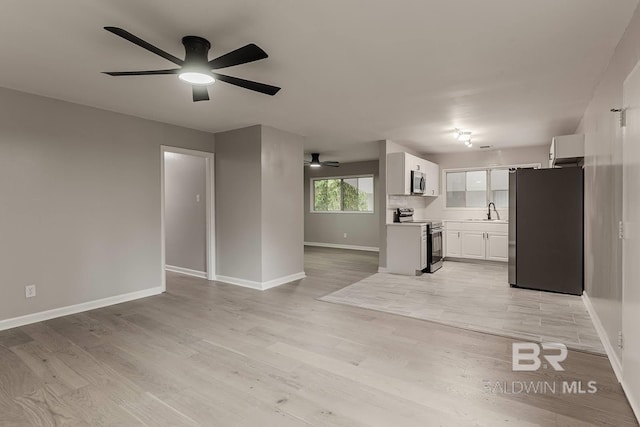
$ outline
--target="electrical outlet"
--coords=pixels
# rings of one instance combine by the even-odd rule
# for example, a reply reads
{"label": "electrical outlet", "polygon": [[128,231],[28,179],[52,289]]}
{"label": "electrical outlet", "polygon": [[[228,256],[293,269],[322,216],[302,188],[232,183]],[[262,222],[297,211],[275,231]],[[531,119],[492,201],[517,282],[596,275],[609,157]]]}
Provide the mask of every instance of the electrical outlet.
{"label": "electrical outlet", "polygon": [[196,196],[196,200],[199,204],[200,200],[200,194],[197,194]]}
{"label": "electrical outlet", "polygon": [[30,285],[25,286],[25,294],[26,298],[31,298],[36,296],[36,285],[34,284]]}
{"label": "electrical outlet", "polygon": [[344,233],[343,236],[345,238],[347,238],[347,233]]}

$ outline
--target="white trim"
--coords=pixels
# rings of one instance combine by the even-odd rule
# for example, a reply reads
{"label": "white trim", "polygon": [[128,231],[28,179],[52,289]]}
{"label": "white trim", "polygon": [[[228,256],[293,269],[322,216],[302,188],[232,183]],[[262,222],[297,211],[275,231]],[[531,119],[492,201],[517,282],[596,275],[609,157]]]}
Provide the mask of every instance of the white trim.
{"label": "white trim", "polygon": [[257,290],[265,290],[288,283],[306,278],[305,271],[264,282],[260,282],[227,276],[218,275],[216,281],[227,283],[234,285],[245,287]]}
{"label": "white trim", "polygon": [[600,339],[604,347],[612,367],[617,378],[618,382],[622,383],[622,364],[614,349],[604,328],[592,304],[588,295],[585,290],[582,296],[585,305]]}
{"label": "white trim", "polygon": [[378,273],[389,273],[389,271],[387,267],[378,267]]}
{"label": "white trim", "polygon": [[0,321],[0,331],[60,317],[79,313],[100,308],[156,295],[161,294],[164,290],[160,287],[153,288],[91,301],[64,307],[49,310]]}
{"label": "white trim", "polygon": [[635,398],[635,396],[631,393],[631,389],[627,386],[625,381],[621,381],[621,385],[628,401],[633,411],[637,421],[640,420],[640,407],[637,402],[638,402]]}
{"label": "white trim", "polygon": [[207,273],[203,271],[201,271],[180,267],[176,266],[166,265],[165,270],[181,274],[207,279]]}
{"label": "white trim", "polygon": [[[161,265],[165,266],[166,262],[166,243],[165,220],[165,154],[166,152],[188,155],[205,158],[206,162],[206,244],[207,251],[206,258],[206,279],[211,280],[216,280],[215,251],[215,158],[214,153],[161,145],[161,160],[160,158],[161,167]],[[166,280],[164,268],[162,269],[161,288],[166,292]]]}
{"label": "white trim", "polygon": [[300,280],[306,278],[306,274],[303,270],[303,272],[296,273],[291,275],[285,276],[268,281],[262,283],[262,289],[265,290],[295,281]]}
{"label": "white trim", "polygon": [[304,242],[304,246],[323,247],[340,249],[357,250],[362,251],[379,252],[379,248],[377,247],[362,246],[356,245],[347,245],[327,243],[317,242]]}

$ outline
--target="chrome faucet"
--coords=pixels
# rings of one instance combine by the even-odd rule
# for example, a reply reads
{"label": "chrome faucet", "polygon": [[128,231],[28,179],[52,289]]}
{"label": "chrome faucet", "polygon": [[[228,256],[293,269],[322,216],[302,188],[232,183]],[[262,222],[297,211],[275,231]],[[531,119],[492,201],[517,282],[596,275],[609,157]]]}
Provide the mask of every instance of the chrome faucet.
{"label": "chrome faucet", "polygon": [[500,216],[497,210],[494,202],[490,202],[488,205],[488,209],[487,218],[489,220],[493,219],[491,217],[491,207],[493,204],[493,209],[497,217],[497,220],[500,220]]}

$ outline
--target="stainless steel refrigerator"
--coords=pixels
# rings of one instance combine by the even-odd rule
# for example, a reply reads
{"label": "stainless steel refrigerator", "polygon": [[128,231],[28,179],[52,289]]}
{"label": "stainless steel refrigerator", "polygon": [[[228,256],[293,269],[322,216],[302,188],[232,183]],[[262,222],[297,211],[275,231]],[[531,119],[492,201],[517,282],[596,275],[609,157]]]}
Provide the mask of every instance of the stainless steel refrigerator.
{"label": "stainless steel refrigerator", "polygon": [[583,242],[584,238],[583,179],[583,170],[577,166],[570,168],[538,169],[519,169],[511,172],[509,182],[509,283],[514,287],[581,295],[583,291]]}

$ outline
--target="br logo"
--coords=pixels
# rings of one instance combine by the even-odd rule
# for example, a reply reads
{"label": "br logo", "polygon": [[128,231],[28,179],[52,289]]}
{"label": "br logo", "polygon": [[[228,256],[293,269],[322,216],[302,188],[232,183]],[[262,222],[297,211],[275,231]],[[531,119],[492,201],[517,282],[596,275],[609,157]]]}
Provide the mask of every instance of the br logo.
{"label": "br logo", "polygon": [[522,343],[512,343],[512,371],[536,371],[542,366],[542,362],[541,358],[545,360],[555,371],[564,371],[564,368],[559,364],[567,358],[568,353],[567,348],[564,344],[558,343],[543,343],[539,344],[535,343],[522,342]]}

